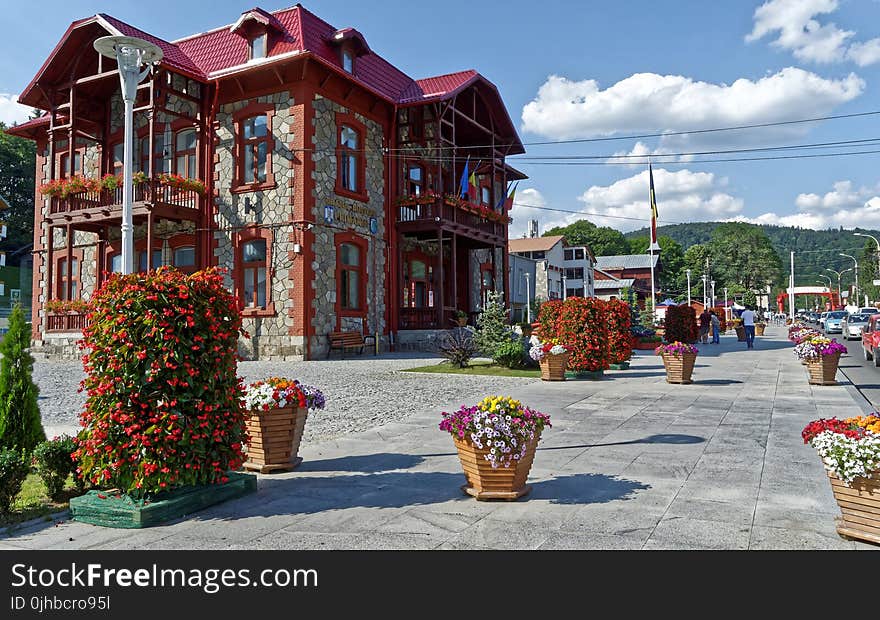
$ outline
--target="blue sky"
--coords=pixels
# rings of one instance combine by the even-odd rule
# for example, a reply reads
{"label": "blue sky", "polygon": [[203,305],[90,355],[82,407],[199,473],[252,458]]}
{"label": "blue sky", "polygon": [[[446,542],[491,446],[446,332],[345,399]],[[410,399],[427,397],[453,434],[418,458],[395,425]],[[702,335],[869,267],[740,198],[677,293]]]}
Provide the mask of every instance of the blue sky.
{"label": "blue sky", "polygon": [[[880,110],[880,4],[875,0],[789,0],[709,2],[703,0],[566,2],[560,0],[417,3],[397,1],[365,2],[314,0],[303,5],[337,27],[358,27],[374,50],[415,78],[474,67],[497,85],[525,143],[705,129]],[[661,222],[736,219],[812,227],[880,227],[880,154],[774,161],[710,163],[683,160],[677,154],[694,151],[773,147],[880,137],[879,115],[770,128],[650,139],[528,146],[526,157],[591,156],[604,163],[606,155],[653,154],[656,191]],[[0,42],[0,120],[10,121],[20,114],[11,102],[29,81],[71,21],[102,11],[168,40],[229,24],[254,3],[228,0],[205,2],[155,0],[151,2],[42,0],[38,14],[30,2],[4,2],[5,37]],[[520,235],[528,218],[540,219],[541,229],[585,216],[533,209],[529,205],[589,213],[587,219],[624,230],[640,227],[649,214],[644,157],[634,165],[550,165],[534,161],[511,162],[531,177],[519,186],[511,236]],[[265,0],[258,5],[267,10],[286,8],[290,3]],[[839,147],[812,153],[855,149]]]}

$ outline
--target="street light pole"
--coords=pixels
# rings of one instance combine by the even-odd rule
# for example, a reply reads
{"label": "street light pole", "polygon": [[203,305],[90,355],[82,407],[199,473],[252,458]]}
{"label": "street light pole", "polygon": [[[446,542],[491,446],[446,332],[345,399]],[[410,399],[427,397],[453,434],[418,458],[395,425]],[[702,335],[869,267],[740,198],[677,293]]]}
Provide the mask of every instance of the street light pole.
{"label": "street light pole", "polygon": [[873,239],[877,245],[878,259],[878,273],[877,277],[880,278],[880,242],[877,238],[872,235],[862,233],[854,232],[853,234],[854,236],[867,237]]}
{"label": "street light pole", "polygon": [[702,276],[703,288],[703,304],[704,308],[706,307],[707,303],[707,282],[708,278],[705,274]]}
{"label": "street light pole", "polygon": [[835,270],[830,268],[826,268],[826,270],[836,274],[838,279],[838,299],[840,303],[841,297],[841,282],[842,274],[852,270],[852,268],[848,268],[844,270],[840,271]]}
{"label": "street light pole", "polygon": [[686,268],[687,284],[687,304],[690,308],[691,304],[691,270]]}
{"label": "street light pole", "polygon": [[[153,65],[162,59],[163,53],[159,47],[147,41],[138,38],[122,36],[105,36],[96,40],[93,45],[95,50],[104,56],[116,60],[120,76],[121,90],[124,104],[123,190],[121,233],[122,233],[122,274],[131,274],[134,270],[133,219],[132,210],[133,168],[133,110],[138,85],[152,70]],[[141,71],[142,65],[148,65],[147,69]]]}
{"label": "street light pole", "polygon": [[858,305],[859,294],[858,285],[858,263],[857,259],[853,256],[844,253],[840,253],[840,256],[849,258],[854,261],[854,281],[853,294],[856,300],[856,305]]}
{"label": "street light pole", "polygon": [[530,281],[530,277],[528,273],[524,273],[523,276],[526,282],[526,310],[527,322],[531,324],[530,304],[531,306]]}
{"label": "street light pole", "polygon": [[713,279],[711,282],[711,290],[710,307],[714,307],[715,305],[715,282]]}

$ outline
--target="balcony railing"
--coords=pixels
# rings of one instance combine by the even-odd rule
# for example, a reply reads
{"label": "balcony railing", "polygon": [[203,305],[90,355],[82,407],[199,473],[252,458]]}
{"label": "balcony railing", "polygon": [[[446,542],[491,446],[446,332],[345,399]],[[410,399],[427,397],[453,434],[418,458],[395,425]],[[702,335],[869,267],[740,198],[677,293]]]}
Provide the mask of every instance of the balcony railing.
{"label": "balcony railing", "polygon": [[48,320],[47,332],[62,332],[81,331],[88,326],[88,315],[84,313],[75,313],[71,312],[57,313],[50,312],[47,316]]}
{"label": "balcony railing", "polygon": [[455,308],[444,308],[441,319],[438,323],[438,308],[414,308],[404,307],[399,309],[399,329],[404,330],[431,329],[450,329],[456,326],[457,322],[454,319]]}
{"label": "balcony railing", "polygon": [[438,224],[449,223],[466,226],[477,231],[499,237],[503,237],[508,222],[506,216],[495,213],[492,209],[478,205],[448,197],[423,197],[413,199],[413,203],[398,204],[398,223],[429,223]]}
{"label": "balcony railing", "polygon": [[[156,205],[163,205],[194,209],[199,209],[199,194],[196,190],[183,189],[164,184],[156,179],[134,184],[132,198],[133,204],[146,202]],[[101,207],[113,207],[123,204],[123,187],[118,187],[114,189],[105,189],[81,192],[64,197],[52,195],[50,203],[50,214],[68,213]]]}

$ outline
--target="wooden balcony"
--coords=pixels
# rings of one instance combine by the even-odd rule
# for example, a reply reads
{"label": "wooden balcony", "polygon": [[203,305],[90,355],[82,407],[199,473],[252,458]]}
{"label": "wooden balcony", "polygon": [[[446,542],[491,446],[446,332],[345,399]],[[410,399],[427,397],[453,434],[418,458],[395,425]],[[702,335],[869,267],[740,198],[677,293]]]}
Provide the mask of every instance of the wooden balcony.
{"label": "wooden balcony", "polygon": [[[50,225],[71,224],[83,225],[107,223],[121,221],[123,189],[119,187],[111,190],[90,191],[82,192],[65,197],[55,196],[51,197],[48,217],[46,218]],[[182,189],[163,184],[156,179],[133,185],[132,208],[134,217],[145,216],[150,211],[156,216],[179,221],[186,220],[194,220],[198,218],[201,199],[200,194],[193,190]]]}
{"label": "wooden balcony", "polygon": [[55,313],[49,312],[47,316],[48,320],[47,332],[81,332],[88,324],[88,315],[84,313],[64,312]]}
{"label": "wooden balcony", "polygon": [[[425,308],[412,308],[404,307],[399,309],[399,322],[398,329],[403,330],[434,329],[451,329],[458,324],[454,318],[456,309],[451,307],[446,307],[441,314],[438,308],[431,307]],[[471,313],[473,316],[477,313]]]}
{"label": "wooden balcony", "polygon": [[[479,212],[481,206],[461,201],[457,202],[447,197],[420,197],[416,204],[399,204],[397,208],[397,227],[401,233],[415,233],[442,230],[464,235],[487,244],[505,246],[506,240],[507,219],[501,216],[487,216]],[[498,217],[500,221],[493,218]]]}

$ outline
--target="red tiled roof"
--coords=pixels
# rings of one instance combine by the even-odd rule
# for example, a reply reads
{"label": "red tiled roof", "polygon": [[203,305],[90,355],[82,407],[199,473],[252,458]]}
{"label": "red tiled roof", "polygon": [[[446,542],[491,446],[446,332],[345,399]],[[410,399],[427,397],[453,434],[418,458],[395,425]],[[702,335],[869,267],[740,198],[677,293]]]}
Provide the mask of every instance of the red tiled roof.
{"label": "red tiled roof", "polygon": [[475,81],[480,76],[474,69],[459,72],[416,80],[401,93],[399,99],[399,103],[424,102],[447,97]]}
{"label": "red tiled roof", "polygon": [[188,56],[175,45],[136,28],[106,14],[98,14],[98,17],[104,20],[123,35],[140,38],[157,45],[163,51],[163,63],[195,77],[202,77],[202,72]]}
{"label": "red tiled roof", "polygon": [[49,124],[50,118],[47,113],[42,116],[8,127],[4,130],[6,134],[22,137],[27,137],[37,128]]}
{"label": "red tiled roof", "polygon": [[[106,14],[99,14],[94,17],[74,22],[62,39],[62,44],[73,28],[82,23],[97,20],[124,35],[142,38],[155,44],[164,52],[163,64],[191,76],[205,80],[211,79],[216,72],[248,64],[248,44],[245,37],[231,31],[233,24],[171,42],[161,39]],[[449,97],[475,82],[483,83],[497,93],[496,86],[472,70],[414,80],[373,51],[358,57],[352,78],[369,90],[390,101],[402,104],[433,101]],[[363,36],[352,28],[337,29],[298,4],[293,7],[271,13],[255,8],[241,14],[256,13],[270,21],[278,36],[273,38],[269,58],[293,52],[308,53],[325,64],[342,72],[341,60],[333,38],[336,33]],[[504,114],[511,133],[517,141],[515,129],[505,109]],[[24,93],[29,91],[42,73],[42,68]],[[60,43],[44,65],[44,69],[60,48]]]}

